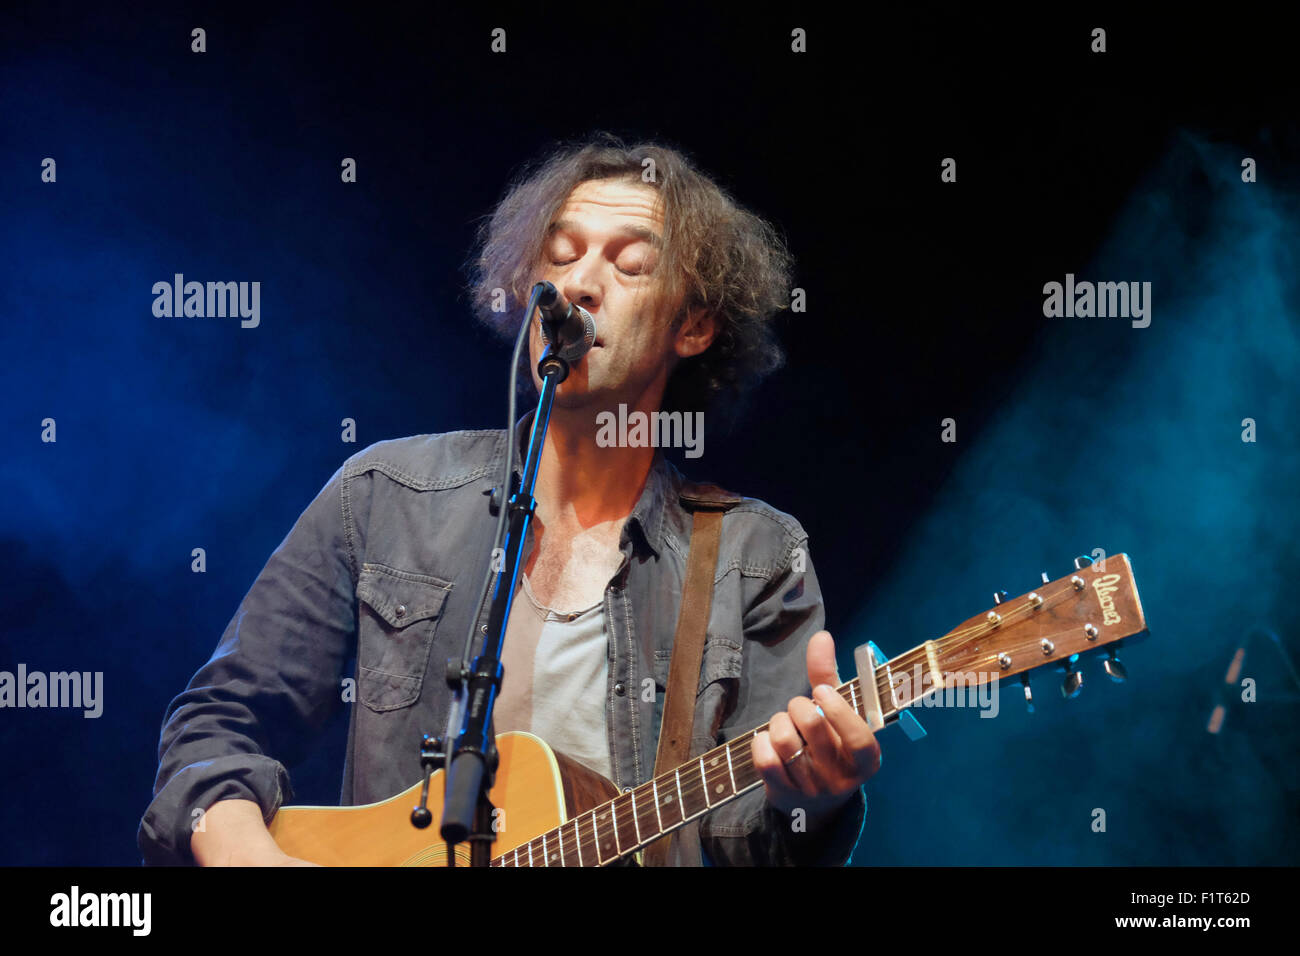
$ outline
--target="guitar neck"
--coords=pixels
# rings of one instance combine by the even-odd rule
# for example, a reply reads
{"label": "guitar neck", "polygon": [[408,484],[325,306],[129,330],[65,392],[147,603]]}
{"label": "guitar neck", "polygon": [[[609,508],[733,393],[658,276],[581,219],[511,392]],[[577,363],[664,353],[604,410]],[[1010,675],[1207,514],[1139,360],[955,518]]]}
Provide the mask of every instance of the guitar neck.
{"label": "guitar neck", "polygon": [[[1111,655],[1121,639],[1147,631],[1128,556],[1118,553],[1086,567],[1076,558],[1076,573],[1049,582],[1045,573],[1041,587],[967,620],[937,640],[928,641],[890,660],[881,661],[872,644],[862,645],[855,657],[859,678],[838,686],[837,692],[876,732],[924,697],[938,689],[996,684],[999,680],[1053,663],[1066,669],[1069,687],[1078,655],[1109,645]],[[633,789],[490,861],[492,866],[598,866],[612,863],[762,784],[750,753],[753,737],[769,728],[765,724]]]}
{"label": "guitar neck", "polygon": [[[753,764],[751,747],[754,736],[768,729],[766,723],[627,792],[490,861],[492,866],[601,866],[615,862],[710,811],[761,785],[763,780]],[[838,686],[837,692],[865,720],[867,715],[855,680]],[[875,673],[884,700],[887,667],[882,665]],[[897,718],[897,710],[892,710],[884,718],[886,722]]]}

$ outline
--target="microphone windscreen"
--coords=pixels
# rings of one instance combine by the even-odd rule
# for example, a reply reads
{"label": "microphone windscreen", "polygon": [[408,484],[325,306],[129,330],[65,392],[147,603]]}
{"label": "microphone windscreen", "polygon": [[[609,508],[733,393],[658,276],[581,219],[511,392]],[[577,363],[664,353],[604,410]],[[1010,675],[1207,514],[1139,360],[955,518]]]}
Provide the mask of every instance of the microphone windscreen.
{"label": "microphone windscreen", "polygon": [[[588,352],[593,345],[596,333],[594,319],[588,311],[573,303],[570,320],[564,323],[560,331],[561,340],[567,340],[558,354],[569,363],[575,362]],[[543,344],[549,345],[551,341],[546,322],[542,320],[540,327]]]}

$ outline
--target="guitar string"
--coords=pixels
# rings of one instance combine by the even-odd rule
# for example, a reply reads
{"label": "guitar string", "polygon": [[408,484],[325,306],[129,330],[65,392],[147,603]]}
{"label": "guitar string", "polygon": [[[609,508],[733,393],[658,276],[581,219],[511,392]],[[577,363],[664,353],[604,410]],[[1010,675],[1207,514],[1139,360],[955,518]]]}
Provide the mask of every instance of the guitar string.
{"label": "guitar string", "polygon": [[[1047,609],[1050,599],[1064,595],[1083,593],[1081,589],[1075,588],[1070,579],[1060,579],[1044,585],[1043,589],[1030,593],[1036,593],[1044,599],[1042,604],[1027,602],[1007,611],[999,624],[993,624],[984,619],[977,618],[937,639],[935,643],[941,646],[950,645],[963,639],[968,635],[982,628],[993,629],[1013,617],[1023,616]],[[991,610],[995,612],[1013,602],[1009,600]],[[1054,592],[1047,590],[1057,584],[1063,585]]]}
{"label": "guitar string", "polygon": [[[729,785],[731,774],[745,774],[753,768],[748,743],[758,729],[741,734],[724,746],[734,747],[730,769],[717,754],[706,766],[702,779],[699,770],[700,756],[684,766],[691,777],[682,781],[682,799],[692,820],[710,807],[709,794],[714,794],[714,804],[756,784],[759,780],[746,777],[744,783],[737,781],[737,790],[732,792]],[[654,813],[654,792],[649,781],[596,808],[596,814],[605,816],[603,832],[607,832],[610,825],[615,825],[620,836],[631,836],[627,852],[632,852],[632,844],[639,846],[651,841],[638,841],[634,823],[626,819],[629,799],[635,797],[638,818],[644,816],[648,821]],[[534,863],[547,857],[542,851],[542,841],[545,836],[550,859],[558,862],[560,839],[564,839],[565,861],[567,866],[572,837],[563,836],[565,830],[574,830],[573,821],[567,821],[559,827],[519,845],[519,850],[526,854],[529,844],[534,847]],[[577,836],[582,848],[582,860],[597,859],[595,840],[589,836],[591,809],[577,816]],[[674,829],[681,820],[681,812],[661,804],[660,811],[670,813],[664,832]],[[513,865],[514,847],[499,858],[507,861],[504,865]],[[612,834],[608,839],[599,841],[615,850]],[[721,783],[724,788],[721,794],[717,793],[714,786]],[[620,825],[614,821],[621,814],[624,818]],[[658,836],[657,822],[653,827]],[[695,813],[690,813],[691,808],[698,808]]]}
{"label": "guitar string", "polygon": [[[612,835],[602,842],[612,850],[611,858],[603,860],[595,836],[587,837],[584,824],[590,819],[591,810],[577,817],[577,823],[570,821],[517,847],[527,861],[527,848],[533,847],[532,864],[521,861],[521,865],[554,865],[562,859],[557,847],[565,846],[564,865],[570,865],[567,853],[581,844],[583,860],[610,862],[632,852],[633,845],[640,846],[634,822],[618,819],[620,815],[626,816],[629,802],[636,807],[639,815],[647,801],[653,806],[654,797],[648,783],[610,801],[596,811],[604,817],[606,829],[612,824],[621,837],[625,833],[632,837],[627,851],[620,853]],[[756,734],[766,729],[765,725],[737,737],[723,746],[733,748],[731,767],[724,765],[716,755],[706,764],[702,776],[698,771],[699,757],[687,764],[691,778],[682,784],[682,798],[687,808],[708,806],[709,794],[719,782],[724,789],[716,796],[728,800],[733,794],[726,785],[731,774],[743,775],[745,781],[740,790],[756,782],[751,774],[761,779],[753,765],[751,749],[747,746]],[[511,865],[517,850],[513,848],[497,860],[504,861],[499,865]],[[671,824],[681,819],[679,810],[676,818],[670,817],[665,833],[676,827]],[[847,703],[847,684],[836,690]],[[571,830],[574,836],[566,836],[565,830]]]}
{"label": "guitar string", "polygon": [[[1018,619],[1053,608],[1057,603],[1053,599],[1074,589],[1067,583],[1067,587],[1055,593],[1043,594],[1044,600],[1042,605],[1027,603],[1010,610],[996,624],[986,621],[977,621],[949,633],[933,642],[936,652],[942,650],[946,656],[957,645],[969,643],[981,636],[1008,629],[1018,623]],[[923,663],[928,663],[925,644],[911,649],[884,663],[892,670],[905,671]],[[883,692],[889,689],[888,677],[884,677],[882,682],[879,670],[884,669],[883,665],[878,670],[877,686]]]}
{"label": "guitar string", "polygon": [[[963,629],[962,633],[968,634],[983,627],[985,635],[993,634],[1008,623],[1015,624],[1015,619],[1053,608],[1062,603],[1051,599],[1063,596],[1069,598],[1081,591],[1066,581],[1066,586],[1054,593],[1047,594],[1042,605],[1026,604],[1010,612],[997,624],[982,622]],[[1001,653],[1019,653],[1041,648],[1041,642],[1044,638],[1050,640],[1067,635],[1075,629],[1067,626],[1064,630],[1010,642],[1002,639],[999,643],[1001,650],[996,653],[991,652],[966,663],[969,665],[991,665],[998,660]],[[892,670],[897,661],[903,665],[901,669],[905,670],[908,664],[919,665],[924,658],[923,647],[905,653],[888,662]],[[945,639],[935,643],[950,645],[957,643],[973,643],[979,636],[972,638],[964,638],[959,641]],[[883,696],[890,692],[887,680],[883,687],[878,679],[877,686]],[[1052,662],[1044,660],[1029,670]],[[1000,668],[993,674],[1000,674]],[[925,693],[932,693],[935,687]]]}
{"label": "guitar string", "polygon": [[[733,794],[728,786],[732,773],[743,773],[753,769],[749,750],[746,746],[741,753],[733,752],[731,769],[717,756],[707,765],[702,780],[698,770],[700,756],[684,766],[692,778],[681,781],[682,799],[688,810],[688,818],[692,819],[710,807],[708,795],[720,781],[724,786],[724,791],[714,797],[728,800]],[[626,817],[629,798],[636,797],[637,814],[648,819],[654,812],[654,794],[650,781],[596,808],[597,816],[605,816],[602,832],[607,832],[610,825],[615,825],[620,836],[630,835],[629,847],[622,855],[631,852],[633,844],[640,846],[651,841],[638,841],[635,826]],[[519,845],[519,850],[526,854],[528,845],[534,848],[534,863],[548,857],[542,851],[542,841],[545,836],[549,859],[559,861],[560,838],[564,840],[566,866],[572,837],[556,836],[574,828],[573,821],[567,821],[559,827]],[[591,809],[577,816],[577,833],[582,849],[582,860],[598,858],[594,837],[589,837]],[[725,745],[738,748],[752,737],[755,731],[749,731]],[[674,816],[669,816],[664,832],[674,829],[681,820],[681,811],[676,811]],[[510,859],[516,851],[512,849],[496,859],[508,860],[504,865],[514,865]],[[738,793],[759,781],[746,779],[745,783],[738,783]],[[617,851],[612,834],[600,842]],[[674,813],[672,806],[660,805],[660,812]],[[620,824],[615,822],[620,813],[624,818]],[[692,807],[700,808],[694,813],[689,812]],[[603,862],[611,862],[616,856]],[[658,836],[657,823],[654,828]]]}
{"label": "guitar string", "polygon": [[[721,799],[729,799],[736,791],[728,792],[728,778],[738,772],[746,778],[746,784],[737,788],[742,791],[757,783],[757,779],[751,779],[749,774],[756,773],[752,761],[752,751],[746,746],[756,734],[768,728],[764,726],[736,737],[723,747],[740,748],[740,753],[732,752],[730,765],[723,765],[717,753],[721,747],[702,756],[714,755],[702,775],[695,770],[700,757],[686,766],[693,779],[688,779],[683,788],[683,801],[688,795],[693,799],[686,801],[688,809],[692,806],[709,807],[709,791],[715,791],[714,784],[721,780],[721,790],[716,792]],[[644,803],[654,804],[654,792],[648,781],[634,790],[611,800],[603,812],[607,829],[612,824],[620,838],[626,833],[631,837],[627,853],[618,853],[621,840],[613,846],[615,855],[608,862],[632,852],[634,846],[643,845],[635,825],[641,813],[645,811]],[[563,858],[557,849],[566,842],[565,829],[569,827],[567,823],[518,847],[525,851],[531,844],[538,851],[533,854],[534,866],[539,858],[544,866],[548,860],[558,862]],[[580,824],[589,812],[578,817],[578,823],[573,826],[572,846],[576,849],[580,844],[584,852],[581,858],[585,861],[589,850],[594,862],[601,858],[596,836],[586,837]],[[1027,643],[1012,644],[1009,649],[1017,651],[1035,646],[1036,641],[1032,639]],[[836,689],[843,700],[852,695],[848,683]],[[631,824],[620,816],[626,817],[630,803],[634,815]],[[513,849],[498,859],[505,861],[517,852]],[[1026,611],[1041,610],[1042,605],[1028,605]],[[665,828],[664,833],[674,828],[672,817]],[[981,622],[980,626],[989,631],[995,626]],[[1068,632],[1062,631],[1048,635],[1049,639]],[[612,833],[605,842],[608,846],[614,837]],[[900,655],[900,660],[910,655]],[[679,810],[677,820],[681,819]]]}
{"label": "guitar string", "polygon": [[[688,810],[693,806],[710,807],[709,793],[717,779],[710,779],[710,773],[722,780],[722,791],[715,794],[722,800],[730,799],[737,791],[728,789],[729,778],[739,773],[746,777],[746,784],[737,786],[740,792],[757,783],[749,775],[757,773],[752,761],[752,750],[747,745],[755,735],[769,729],[767,724],[745,733],[683,766],[695,779],[685,781],[681,787],[682,799]],[[648,803],[654,811],[654,791],[651,780],[595,808],[597,815],[604,815],[607,829],[612,824],[615,832],[603,842],[612,845],[616,855],[605,863],[624,856],[648,841],[640,841],[636,824]],[[589,855],[594,862],[601,859],[598,833],[585,836],[582,821],[590,819],[592,811],[587,812],[493,859],[493,865],[511,865],[516,852],[535,847],[534,859],[560,861],[559,847],[566,846],[565,829],[572,830],[569,846],[582,849],[581,859],[585,862]],[[980,631],[987,635],[1018,618],[1048,609],[1058,603],[1051,599],[1080,590],[1067,581],[1066,586],[1056,593],[1043,593],[1043,604],[1027,603],[1009,611],[998,623],[977,620],[933,642],[936,647],[949,647],[967,640],[967,635]],[[897,664],[903,670],[910,661],[919,664],[928,659],[923,645],[886,662],[892,671]],[[877,686],[883,698],[892,692],[887,677],[879,672],[886,668],[883,664],[877,668]],[[1004,649],[1018,652],[1041,645],[1041,637],[1022,643],[1004,644]],[[627,851],[618,853],[622,841],[615,838],[630,829],[632,840]],[[835,691],[853,707],[849,681]],[[652,783],[664,783],[670,778],[679,776],[682,768],[654,779]],[[730,764],[723,764],[718,753],[732,747]],[[619,820],[620,814],[626,815],[629,803],[633,813],[633,821]],[[699,761],[711,756],[710,765],[699,774]],[[975,662],[991,662],[998,658],[987,654]],[[665,808],[660,804],[653,829],[658,829],[658,820]],[[1047,635],[1048,639],[1070,633],[1068,629]],[[664,833],[676,828],[671,817]],[[679,808],[676,819],[680,823],[682,812]]]}
{"label": "guitar string", "polygon": [[[1015,626],[1019,619],[1054,608],[1057,603],[1051,599],[1078,592],[1067,580],[1066,586],[1054,593],[1043,592],[1043,604],[1026,603],[1006,612],[997,623],[977,620],[934,641],[935,649],[947,652],[957,645],[971,642],[980,636],[994,633],[999,630],[1009,629],[1007,625]],[[926,660],[925,644],[901,654],[887,662],[891,669],[905,669],[910,665],[920,664]],[[983,657],[975,661],[988,661],[997,658]]]}
{"label": "guitar string", "polygon": [[[654,805],[654,791],[646,783],[629,793],[620,795],[598,812],[605,832],[613,825],[618,835],[617,843],[612,833],[598,843],[595,833],[588,835],[590,811],[520,846],[518,850],[523,853],[522,865],[572,865],[573,855],[579,860],[606,863],[619,859],[649,841],[642,841],[634,822]],[[688,811],[698,807],[697,815],[710,805],[711,793],[719,800],[729,800],[734,794],[757,784],[761,778],[753,764],[750,743],[758,729],[739,736],[725,746],[733,748],[731,766],[723,765],[718,757],[706,764],[702,775],[698,770],[699,757],[688,765],[689,778],[682,784],[682,798]],[[663,832],[670,832],[681,819],[679,810],[676,817],[670,816]],[[500,865],[509,865],[516,852],[514,848],[500,858]],[[631,822],[627,819],[629,803],[636,814]],[[732,777],[739,775],[734,791],[728,786]],[[658,835],[657,823],[650,828]],[[626,851],[619,851],[625,842],[628,847]],[[534,853],[528,855],[530,845]]]}
{"label": "guitar string", "polygon": [[[933,642],[936,653],[943,650],[945,657],[955,646],[971,642],[979,637],[1016,624],[1019,618],[1041,612],[1055,606],[1053,599],[1074,589],[1072,585],[1058,592],[1043,594],[1043,604],[1026,603],[1008,611],[996,624],[986,621],[975,620],[970,624],[952,631]],[[876,679],[878,691],[883,698],[890,690],[888,677],[879,673],[887,665],[890,670],[906,671],[922,664],[928,664],[928,655],[924,644],[883,663],[878,669]]]}
{"label": "guitar string", "polygon": [[[745,733],[684,765],[689,776],[681,781],[682,801],[692,818],[700,813],[690,814],[691,808],[708,808],[710,798],[716,803],[757,784],[761,778],[753,764],[751,742],[754,736],[769,727],[765,725]],[[569,865],[571,848],[580,842],[582,852],[581,859],[594,861],[599,858],[593,838],[588,836],[591,810],[577,817],[576,838],[566,835],[564,831],[574,829],[570,821],[519,846],[522,857],[520,865],[545,865],[545,860],[557,861],[561,858],[556,847],[563,844],[565,865]],[[654,814],[654,791],[648,782],[608,802],[604,815],[605,829],[614,824],[619,833],[633,836],[630,844],[642,845],[635,838],[635,826],[624,818],[621,827],[615,821],[620,814],[626,817],[629,798],[634,798],[638,816]],[[668,807],[669,817],[663,832],[670,832],[681,819],[681,811]],[[726,747],[733,748],[730,768],[716,752]],[[515,852],[513,848],[498,859],[506,861],[502,865],[512,865]],[[836,691],[848,702],[849,687],[845,685]],[[737,788],[734,792],[730,786],[731,775],[737,776]],[[527,849],[531,844],[533,864],[527,864]],[[616,852],[612,837],[602,842]],[[701,759],[706,761],[703,777],[698,771]],[[549,853],[541,852],[544,837]],[[626,854],[611,856],[607,863]],[[715,790],[720,784],[722,792]],[[654,782],[663,784],[657,777]],[[675,776],[673,771],[667,777]]]}

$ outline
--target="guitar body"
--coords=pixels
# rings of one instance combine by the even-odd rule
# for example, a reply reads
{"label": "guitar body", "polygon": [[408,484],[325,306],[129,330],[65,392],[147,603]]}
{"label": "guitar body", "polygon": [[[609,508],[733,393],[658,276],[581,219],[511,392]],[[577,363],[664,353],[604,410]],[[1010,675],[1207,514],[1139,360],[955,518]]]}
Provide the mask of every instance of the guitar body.
{"label": "guitar body", "polygon": [[[443,810],[444,770],[431,775],[428,804],[434,822],[424,831],[411,826],[410,813],[419,801],[420,783],[385,801],[356,807],[287,807],[280,810],[268,826],[271,834],[284,853],[327,866],[447,866],[446,845],[437,833]],[[500,760],[490,800],[500,812],[497,839],[491,851],[497,857],[561,825],[575,814],[590,810],[619,794],[610,781],[552,749],[540,739],[529,733],[509,732],[495,738]],[[464,842],[456,847],[456,866],[470,866],[470,845]]]}

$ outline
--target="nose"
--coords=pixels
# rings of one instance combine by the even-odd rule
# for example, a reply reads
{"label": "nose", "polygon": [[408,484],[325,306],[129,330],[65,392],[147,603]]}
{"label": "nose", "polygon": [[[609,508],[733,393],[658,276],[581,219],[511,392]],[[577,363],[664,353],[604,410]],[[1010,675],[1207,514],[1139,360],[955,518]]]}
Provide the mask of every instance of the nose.
{"label": "nose", "polygon": [[569,302],[578,304],[589,311],[594,311],[599,308],[603,295],[603,291],[598,274],[598,265],[592,252],[571,266],[568,272],[557,285],[562,293]]}

